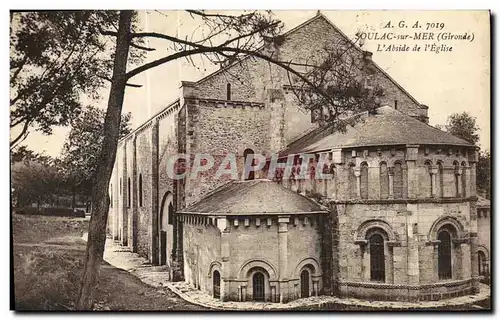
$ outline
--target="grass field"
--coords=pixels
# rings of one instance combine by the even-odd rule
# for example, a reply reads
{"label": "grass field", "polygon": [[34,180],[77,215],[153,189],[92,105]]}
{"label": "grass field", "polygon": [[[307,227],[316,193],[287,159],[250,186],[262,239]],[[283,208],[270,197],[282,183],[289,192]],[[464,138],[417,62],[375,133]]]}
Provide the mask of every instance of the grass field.
{"label": "grass field", "polygon": [[[73,310],[78,293],[85,255],[85,243],[82,239],[83,233],[87,231],[88,218],[65,218],[59,217],[25,216],[13,214],[12,218],[15,309],[19,311],[28,310]],[[202,310],[202,308],[188,303],[178,297],[170,291],[156,289],[148,286],[132,275],[125,271],[104,263],[101,269],[98,290],[97,288],[95,310],[118,310],[122,311],[137,310],[151,311],[168,310]]]}

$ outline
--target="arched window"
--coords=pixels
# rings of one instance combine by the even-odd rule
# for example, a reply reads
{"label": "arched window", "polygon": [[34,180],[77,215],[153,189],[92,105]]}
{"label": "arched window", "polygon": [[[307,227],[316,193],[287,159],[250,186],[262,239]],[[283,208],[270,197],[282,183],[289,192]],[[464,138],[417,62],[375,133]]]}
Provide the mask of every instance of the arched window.
{"label": "arched window", "polygon": [[227,100],[230,101],[231,101],[231,84],[229,83],[227,83],[226,88]]}
{"label": "arched window", "polygon": [[478,251],[478,272],[480,276],[487,276],[489,272],[488,268],[488,264],[487,260],[486,255],[483,251]]}
{"label": "arched window", "polygon": [[355,164],[354,163],[350,163],[349,165],[348,172],[348,186],[349,190],[350,198],[357,198],[357,189],[356,178],[354,172],[355,168]]}
{"label": "arched window", "polygon": [[369,238],[370,265],[370,279],[373,281],[380,281],[385,282],[385,258],[384,239],[382,235],[378,232],[374,232]]}
{"label": "arched window", "polygon": [[129,208],[131,205],[131,187],[130,178],[128,178],[127,189],[127,196],[128,202],[127,200],[128,206]]}
{"label": "arched window", "polygon": [[139,193],[139,206],[142,207],[143,205],[143,187],[142,178],[142,174],[139,174],[139,183],[138,181],[139,187],[138,185]]}
{"label": "arched window", "polygon": [[462,197],[466,197],[467,193],[466,191],[467,189],[467,175],[466,164],[467,163],[463,162],[461,164],[461,171],[462,187],[462,191],[461,195]]}
{"label": "arched window", "polygon": [[432,179],[431,174],[432,164],[429,160],[424,163],[424,170],[422,180],[422,184],[421,184],[423,195],[421,196],[428,198],[432,197]]}
{"label": "arched window", "polygon": [[460,192],[461,190],[459,188],[459,178],[460,166],[458,162],[456,161],[453,162],[454,170],[454,184],[455,196],[458,197],[460,196]]}
{"label": "arched window", "polygon": [[362,199],[368,199],[368,164],[365,162],[364,161],[361,165],[360,176],[360,194]]}
{"label": "arched window", "polygon": [[247,168],[247,164],[252,166],[256,165],[254,163],[254,151],[251,149],[245,149],[244,152],[243,157],[244,155],[244,179],[247,180],[254,180],[254,171]]}
{"label": "arched window", "polygon": [[439,232],[437,238],[440,242],[438,246],[438,275],[440,280],[447,279],[452,279],[452,263],[451,258],[452,260],[451,234],[448,230],[444,229]]}
{"label": "arched window", "polygon": [[309,297],[309,286],[310,278],[309,271],[306,269],[305,269],[301,272],[300,276],[301,294],[301,298],[304,298]]}
{"label": "arched window", "polygon": [[396,162],[394,165],[393,187],[393,194],[395,199],[402,199],[403,197],[403,173],[402,166],[400,162]]}
{"label": "arched window", "polygon": [[168,207],[168,224],[173,225],[174,215],[174,210],[173,205],[171,202]]}
{"label": "arched window", "polygon": [[387,199],[389,195],[389,179],[388,168],[386,162],[381,162],[379,166],[379,170],[380,170],[379,174],[380,186],[380,198],[383,199]]}
{"label": "arched window", "polygon": [[438,188],[438,192],[437,195],[442,198],[444,195],[444,166],[442,162],[438,162],[438,169],[436,179],[436,183]]}
{"label": "arched window", "polygon": [[221,298],[220,297],[220,275],[219,271],[215,270],[213,273],[213,297],[217,299]]}
{"label": "arched window", "polygon": [[253,290],[253,300],[256,301],[264,301],[265,299],[265,279],[264,275],[260,272],[256,272],[253,276],[252,280]]}

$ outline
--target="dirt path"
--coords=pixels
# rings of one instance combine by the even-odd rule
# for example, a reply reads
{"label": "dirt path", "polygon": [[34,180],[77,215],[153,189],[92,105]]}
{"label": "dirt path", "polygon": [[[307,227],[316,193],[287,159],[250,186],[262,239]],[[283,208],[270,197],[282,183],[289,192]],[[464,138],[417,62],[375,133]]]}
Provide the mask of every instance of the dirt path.
{"label": "dirt path", "polygon": [[[85,231],[87,223],[83,218],[76,222],[68,218],[34,217],[28,217],[13,215],[13,249],[15,307],[17,311],[30,310],[72,310],[77,296],[84,264],[86,244],[82,237]],[[166,288],[159,289],[146,285],[136,277],[125,271],[103,262],[100,273],[99,285],[96,294],[95,310],[133,311],[131,310],[158,311],[170,310],[177,311],[190,311],[203,310],[203,308],[186,302]]]}

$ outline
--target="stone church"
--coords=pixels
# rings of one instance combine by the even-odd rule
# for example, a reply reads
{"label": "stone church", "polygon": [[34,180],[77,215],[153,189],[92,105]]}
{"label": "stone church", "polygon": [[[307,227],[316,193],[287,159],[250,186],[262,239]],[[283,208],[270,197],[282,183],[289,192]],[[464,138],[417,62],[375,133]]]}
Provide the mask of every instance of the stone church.
{"label": "stone church", "polygon": [[[109,190],[111,203],[107,227],[113,238],[156,265],[164,265],[170,272],[172,281],[185,281],[221,301],[258,301],[285,302],[313,295],[329,295],[386,300],[438,300],[477,292],[479,288],[478,236],[475,183],[478,148],[467,142],[428,125],[428,107],[420,103],[374,62],[371,53],[359,49],[359,55],[369,72],[369,78],[385,89],[380,108],[363,116],[362,120],[344,133],[333,133],[318,125],[296,103],[285,72],[261,60],[245,59],[229,65],[196,82],[182,82],[180,97],[120,141]],[[170,155],[181,154],[194,155],[200,153],[213,155],[217,166],[227,154],[236,154],[239,173],[243,173],[243,162],[257,153],[267,158],[274,154],[284,157],[308,153],[327,157],[329,164],[317,169],[333,174],[330,180],[297,178],[294,170],[289,179],[267,180],[266,168],[238,181],[224,175],[217,177],[214,170],[204,172],[196,179],[173,180],[166,172]],[[273,49],[284,60],[298,60],[331,39],[347,37],[321,13],[286,33],[282,42]],[[310,165],[314,169],[318,156]]]}

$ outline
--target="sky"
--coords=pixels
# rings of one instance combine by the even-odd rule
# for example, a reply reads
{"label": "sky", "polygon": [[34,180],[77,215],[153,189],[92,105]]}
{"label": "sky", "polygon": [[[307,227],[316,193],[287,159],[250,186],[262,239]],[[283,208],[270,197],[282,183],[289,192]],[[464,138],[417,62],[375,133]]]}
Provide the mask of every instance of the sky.
{"label": "sky", "polygon": [[[373,52],[373,60],[421,103],[429,106],[430,125],[444,124],[449,114],[465,111],[474,116],[480,129],[480,145],[482,149],[490,149],[490,59],[489,16],[487,11],[320,11],[353,40],[357,32],[377,33],[380,38],[385,31],[395,34],[414,34],[415,30],[426,32],[427,23],[436,36],[442,32],[445,36],[466,34],[475,38],[471,41],[463,40],[384,40],[366,39],[363,45],[364,49]],[[196,68],[190,65],[184,60],[178,60],[161,66],[133,78],[130,82],[141,84],[141,88],[127,88],[123,111],[132,113],[132,127],[136,128],[179,96],[180,81],[195,81],[218,69],[218,66],[212,66],[207,63],[198,63]],[[199,24],[183,11],[139,11],[140,23],[144,30],[171,34],[186,35],[191,34]],[[32,150],[54,156],[59,155],[69,128],[54,128],[54,135],[46,136],[33,131],[24,143]],[[282,21],[288,30],[313,17],[317,11],[274,11],[275,15]],[[397,52],[377,51],[381,46],[390,44],[405,45],[411,48],[417,43],[423,51],[425,46],[434,44],[445,46],[452,51],[440,52]],[[172,50],[166,40],[154,39],[147,44],[157,50],[148,54],[147,61],[156,60]],[[94,104],[105,109],[107,100],[107,89],[103,89],[101,101],[95,101]],[[417,21],[420,28],[412,28]],[[385,28],[390,21],[392,28]]]}

